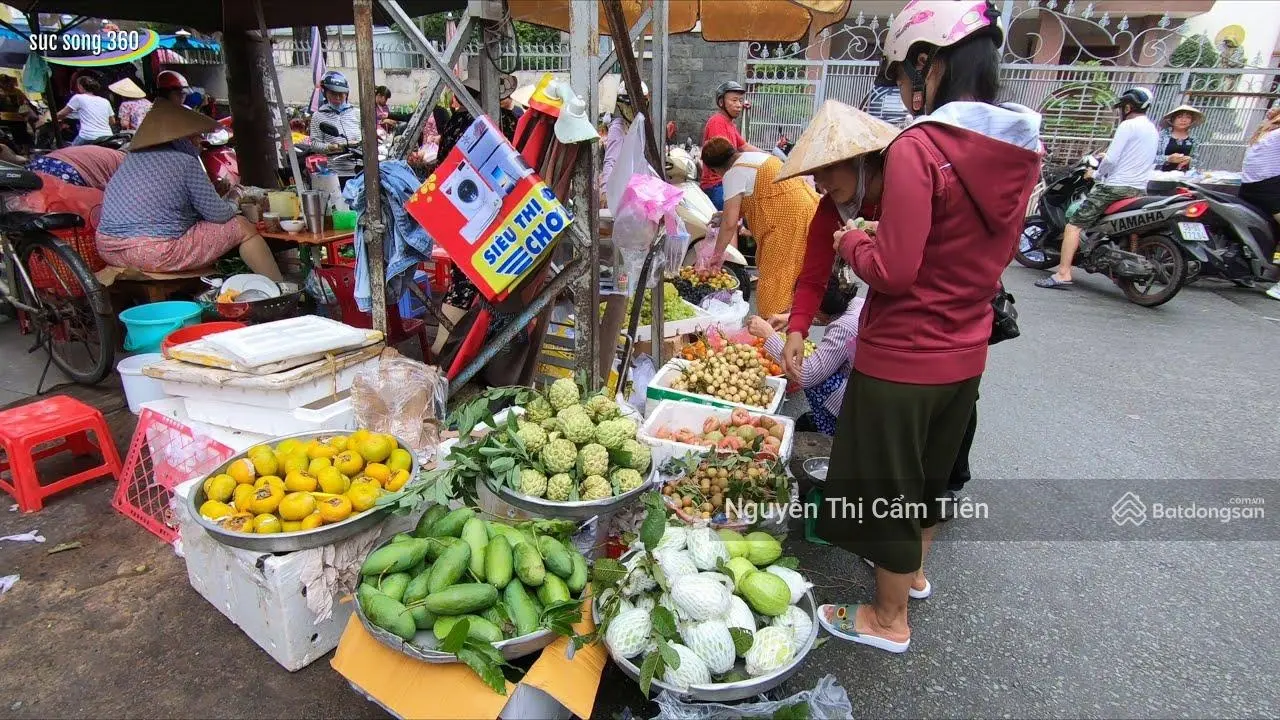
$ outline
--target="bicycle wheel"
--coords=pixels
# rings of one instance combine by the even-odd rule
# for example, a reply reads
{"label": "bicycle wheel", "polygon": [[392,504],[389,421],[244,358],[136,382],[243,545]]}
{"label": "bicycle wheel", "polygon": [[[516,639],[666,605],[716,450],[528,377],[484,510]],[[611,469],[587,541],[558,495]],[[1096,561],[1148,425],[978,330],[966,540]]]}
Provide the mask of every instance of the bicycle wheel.
{"label": "bicycle wheel", "polygon": [[19,276],[17,282],[19,295],[26,304],[38,309],[30,319],[40,343],[46,347],[56,365],[74,381],[81,384],[97,384],[111,372],[116,344],[116,321],[112,315],[106,289],[100,284],[78,253],[51,234],[29,234],[15,241],[19,258],[35,290],[35,294]]}

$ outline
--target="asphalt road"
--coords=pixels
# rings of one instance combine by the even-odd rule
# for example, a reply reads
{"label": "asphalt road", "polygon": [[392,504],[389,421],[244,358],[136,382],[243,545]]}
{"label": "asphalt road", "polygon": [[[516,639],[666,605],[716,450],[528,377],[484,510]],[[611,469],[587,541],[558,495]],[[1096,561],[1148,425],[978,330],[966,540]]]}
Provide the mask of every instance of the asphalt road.
{"label": "asphalt road", "polygon": [[[1005,274],[1021,315],[1022,338],[994,347],[982,390],[971,497],[989,506],[988,517],[947,524],[928,565],[935,596],[912,606],[913,648],[901,657],[833,640],[814,651],[786,691],[809,688],[826,672],[837,676],[859,717],[1280,717],[1280,643],[1277,633],[1280,503],[1275,488],[1280,430],[1271,384],[1280,352],[1280,305],[1251,290],[1194,285],[1165,307],[1149,311],[1129,304],[1103,278],[1082,275],[1072,291],[1040,290],[1030,284],[1041,274],[1015,267]],[[36,517],[0,512],[0,536],[39,527],[51,539],[45,547],[0,542],[0,575],[19,571],[23,579],[0,599],[0,667],[0,717],[380,717],[382,711],[355,694],[323,659],[296,674],[287,673],[188,586],[183,561],[142,529],[108,509],[111,486],[102,482],[61,495]],[[1132,490],[1149,506],[1192,498],[1203,505],[1261,497],[1271,517],[1247,522],[1156,522],[1120,527],[1111,521],[1111,505]],[[871,572],[850,554],[790,541],[821,601],[865,601],[871,590]],[[595,717],[655,714],[632,683],[610,666],[599,691]],[[131,420],[118,410],[110,415],[122,451],[131,433]],[[85,542],[82,550],[47,556],[48,546],[73,540]]]}

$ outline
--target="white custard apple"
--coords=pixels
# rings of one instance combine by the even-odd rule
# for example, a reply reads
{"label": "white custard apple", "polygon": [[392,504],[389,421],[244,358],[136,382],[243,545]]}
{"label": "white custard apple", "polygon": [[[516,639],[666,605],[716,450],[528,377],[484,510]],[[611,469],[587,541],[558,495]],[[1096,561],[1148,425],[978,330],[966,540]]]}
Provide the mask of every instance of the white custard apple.
{"label": "white custard apple", "polygon": [[555,381],[548,390],[547,396],[551,406],[557,411],[569,406],[576,404],[580,401],[580,391],[574,380],[569,378],[560,378]]}
{"label": "white custard apple", "polygon": [[731,593],[725,584],[706,574],[681,576],[671,581],[671,596],[677,607],[684,610],[692,619],[701,621],[721,617],[728,611]]}
{"label": "white custard apple", "polygon": [[605,641],[612,650],[620,656],[629,658],[640,654],[649,642],[652,625],[651,614],[646,610],[632,608],[619,612],[609,624],[605,634]]}
{"label": "white custard apple", "polygon": [[651,612],[656,606],[656,599],[651,595],[642,595],[635,598],[633,602],[634,607],[645,609]]}
{"label": "white custard apple", "polygon": [[521,469],[519,490],[522,494],[534,497],[543,497],[547,490],[548,481],[545,475],[534,469]]}
{"label": "white custard apple", "polygon": [[592,418],[596,423],[606,420],[612,419],[618,416],[620,411],[616,402],[601,394],[597,394],[587,399],[585,406]]}
{"label": "white custard apple", "polygon": [[732,627],[738,627],[748,631],[754,633],[756,629],[755,615],[750,608],[742,598],[734,594],[730,599],[730,606],[725,619],[727,626]]}
{"label": "white custard apple", "polygon": [[557,473],[549,478],[545,497],[549,500],[560,502],[567,502],[570,498],[574,483],[572,477],[566,473]]}
{"label": "white custard apple", "polygon": [[[677,577],[697,574],[698,570],[688,552],[684,550],[663,549],[654,551],[653,555],[669,582],[673,582]],[[668,528],[668,532],[672,529]]]}
{"label": "white custard apple", "polygon": [[521,421],[518,428],[517,435],[525,445],[525,449],[530,453],[537,453],[547,443],[547,433],[540,425],[527,421]]}
{"label": "white custard apple", "polygon": [[727,550],[723,542],[717,533],[709,527],[699,527],[689,531],[687,543],[688,551],[694,563],[699,570],[709,571],[717,569],[717,561],[729,562],[730,558]]}
{"label": "white custard apple", "polygon": [[584,411],[572,412],[567,411],[558,416],[563,424],[564,437],[578,445],[591,443],[595,436],[596,428]]}
{"label": "white custard apple", "polygon": [[584,446],[579,450],[577,460],[577,468],[580,476],[604,476],[608,474],[609,459],[608,450],[599,444],[591,443]]}
{"label": "white custard apple", "polygon": [[681,525],[679,526],[667,526],[664,531],[663,535],[656,547],[650,550],[682,550],[686,548],[688,528]]}
{"label": "white custard apple", "polygon": [[679,621],[690,621],[692,618],[673,601],[669,593],[662,593],[657,600],[657,605],[666,609],[672,613]]}
{"label": "white custard apple", "polygon": [[548,472],[555,474],[562,473],[567,473],[573,470],[577,460],[577,447],[567,439],[555,439],[549,441],[539,455]]}
{"label": "white custard apple", "polygon": [[766,568],[766,572],[776,575],[784,580],[787,584],[790,590],[790,603],[794,605],[799,602],[806,592],[813,587],[812,583],[808,582],[800,573],[790,569],[776,565],[771,565]]}
{"label": "white custard apple", "polygon": [[617,450],[621,449],[623,442],[628,439],[635,439],[637,428],[634,422],[626,418],[618,418],[610,420],[606,420],[595,427],[595,441],[610,450]]}
{"label": "white custard apple", "polygon": [[620,461],[623,466],[641,473],[648,471],[652,460],[652,451],[648,446],[634,439],[627,439],[622,442],[619,452]]}
{"label": "white custard apple", "polygon": [[813,621],[809,614],[797,606],[793,605],[788,607],[786,611],[772,620],[771,626],[785,628],[791,633],[792,647],[793,652],[798,653],[807,642],[812,631]]}
{"label": "white custard apple", "polygon": [[622,594],[627,597],[633,597],[657,588],[657,582],[645,568],[636,568],[642,556],[638,554],[624,564],[628,571],[627,579],[621,588]]}
{"label": "white custard apple", "polygon": [[600,500],[612,497],[612,487],[608,481],[603,477],[598,475],[591,475],[586,478],[580,488],[580,497],[582,501]]}
{"label": "white custard apple", "polygon": [[745,655],[746,671],[751,677],[758,677],[779,670],[790,662],[794,656],[792,644],[792,633],[788,628],[769,626],[760,629],[755,633],[752,646]]}
{"label": "white custard apple", "polygon": [[525,405],[525,412],[524,417],[529,421],[535,423],[540,423],[552,417],[554,412],[552,406],[543,395],[536,395],[529,403]]}
{"label": "white custard apple", "polygon": [[695,652],[706,664],[712,674],[721,674],[726,672],[733,666],[735,659],[735,646],[727,625],[719,618],[701,622],[687,623],[681,626],[681,636],[687,646]]}
{"label": "white custard apple", "polygon": [[615,471],[611,478],[617,485],[617,490],[618,494],[629,492],[638,488],[643,484],[644,480],[643,476],[636,470],[628,468],[622,468]]}
{"label": "white custard apple", "polygon": [[711,682],[710,671],[706,664],[692,649],[677,643],[671,643],[670,647],[678,653],[680,662],[679,668],[666,667],[663,678],[664,681],[680,689],[685,689],[692,685],[703,685]]}

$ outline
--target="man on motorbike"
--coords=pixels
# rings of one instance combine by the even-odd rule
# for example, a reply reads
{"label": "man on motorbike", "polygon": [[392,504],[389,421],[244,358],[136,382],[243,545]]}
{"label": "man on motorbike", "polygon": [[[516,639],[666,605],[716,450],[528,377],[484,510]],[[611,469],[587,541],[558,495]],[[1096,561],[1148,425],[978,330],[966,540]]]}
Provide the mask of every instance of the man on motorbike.
{"label": "man on motorbike", "polygon": [[[347,146],[359,146],[362,139],[358,109],[346,101],[350,90],[348,81],[341,72],[331,71],[323,76],[320,84],[326,102],[322,104],[312,116],[310,126],[310,138],[315,150],[330,153],[343,152]],[[329,168],[340,176],[353,176],[356,171],[356,160],[352,156],[340,157],[330,159]],[[340,131],[340,135],[330,135],[321,129],[321,123],[327,122]]]}
{"label": "man on motorbike", "polygon": [[1072,271],[1074,256],[1079,247],[1082,230],[1096,223],[1108,206],[1120,200],[1145,194],[1150,172],[1155,163],[1158,149],[1159,133],[1154,124],[1146,115],[1153,98],[1151,91],[1141,87],[1133,87],[1122,93],[1114,106],[1120,113],[1120,124],[1094,175],[1096,183],[1082,204],[1067,216],[1068,223],[1064,229],[1060,260],[1056,273],[1036,282],[1037,287],[1066,289],[1072,285]]}
{"label": "man on motorbike", "polygon": [[[714,137],[722,137],[728,140],[737,152],[765,152],[747,142],[734,124],[744,110],[746,89],[739,83],[731,80],[721,83],[717,89],[715,98],[718,109],[708,120],[705,126],[702,141],[702,146]],[[718,210],[723,210],[724,200],[722,177],[711,169],[704,167],[699,184]]]}

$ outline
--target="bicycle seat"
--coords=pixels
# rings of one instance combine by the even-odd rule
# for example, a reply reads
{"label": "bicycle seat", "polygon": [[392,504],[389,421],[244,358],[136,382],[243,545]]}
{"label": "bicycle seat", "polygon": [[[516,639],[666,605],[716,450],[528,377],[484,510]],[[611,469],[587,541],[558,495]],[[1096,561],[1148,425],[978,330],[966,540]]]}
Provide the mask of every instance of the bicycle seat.
{"label": "bicycle seat", "polygon": [[17,166],[5,163],[0,163],[0,192],[37,190],[42,187],[43,181],[37,174]]}

